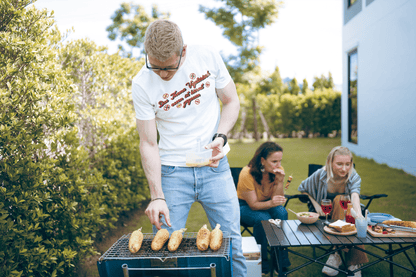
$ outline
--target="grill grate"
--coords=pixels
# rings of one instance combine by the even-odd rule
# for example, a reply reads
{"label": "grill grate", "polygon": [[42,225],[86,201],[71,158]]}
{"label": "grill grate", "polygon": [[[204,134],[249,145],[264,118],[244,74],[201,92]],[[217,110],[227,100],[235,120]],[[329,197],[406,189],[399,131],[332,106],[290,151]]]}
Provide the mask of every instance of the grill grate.
{"label": "grill grate", "polygon": [[230,250],[230,239],[225,231],[223,235],[223,242],[221,248],[215,252],[210,249],[206,251],[200,251],[196,245],[197,232],[189,232],[183,234],[183,239],[178,249],[174,252],[170,252],[167,247],[167,243],[158,251],[153,251],[151,248],[151,243],[155,235],[152,233],[145,233],[141,248],[137,253],[133,254],[129,251],[128,247],[129,239],[131,234],[124,235],[113,244],[99,259],[99,261],[108,260],[119,260],[147,258],[156,258],[163,261],[169,258],[174,258],[196,256],[201,257],[224,256],[228,261]]}

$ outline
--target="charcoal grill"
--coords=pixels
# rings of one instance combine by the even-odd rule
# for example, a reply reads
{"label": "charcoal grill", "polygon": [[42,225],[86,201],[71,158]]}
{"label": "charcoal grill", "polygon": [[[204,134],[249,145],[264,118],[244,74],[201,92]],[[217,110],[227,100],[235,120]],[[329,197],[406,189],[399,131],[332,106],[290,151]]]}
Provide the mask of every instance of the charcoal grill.
{"label": "charcoal grill", "polygon": [[232,244],[231,240],[225,231],[221,248],[217,251],[213,251],[209,249],[206,251],[200,251],[196,246],[196,239],[197,233],[188,232],[184,233],[184,237],[177,251],[171,253],[167,248],[167,242],[160,251],[153,251],[151,248],[151,243],[154,237],[154,233],[143,234],[144,238],[141,249],[137,253],[133,254],[129,251],[128,246],[129,239],[131,234],[124,235],[119,239],[101,256],[97,262],[98,269],[100,277],[166,276],[210,277],[214,276],[221,277],[232,276]]}

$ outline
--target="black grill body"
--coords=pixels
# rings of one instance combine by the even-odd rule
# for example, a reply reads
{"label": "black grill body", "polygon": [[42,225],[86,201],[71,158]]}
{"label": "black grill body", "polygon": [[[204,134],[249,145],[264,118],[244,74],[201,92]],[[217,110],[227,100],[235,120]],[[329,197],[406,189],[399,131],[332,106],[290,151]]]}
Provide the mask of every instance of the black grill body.
{"label": "black grill body", "polygon": [[100,258],[97,263],[99,273],[100,277],[108,277],[163,276],[206,277],[219,276],[227,277],[232,276],[232,242],[225,232],[221,249],[215,252],[209,249],[206,251],[199,251],[196,245],[196,239],[197,233],[184,233],[184,237],[177,251],[171,253],[167,248],[167,242],[160,251],[153,251],[150,246],[155,234],[144,234],[144,238],[141,249],[137,253],[133,254],[128,250],[128,243],[131,234],[124,235],[113,244]]}

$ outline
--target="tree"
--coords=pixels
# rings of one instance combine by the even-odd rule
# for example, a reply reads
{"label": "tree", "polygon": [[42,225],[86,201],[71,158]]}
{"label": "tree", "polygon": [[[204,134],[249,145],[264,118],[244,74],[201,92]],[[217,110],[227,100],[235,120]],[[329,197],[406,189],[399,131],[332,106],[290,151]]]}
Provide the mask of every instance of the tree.
{"label": "tree", "polygon": [[307,78],[303,79],[303,83],[301,92],[303,93],[301,94],[306,94],[306,93],[308,89],[308,85],[309,87],[307,80],[305,79]]}
{"label": "tree", "polygon": [[332,76],[332,75],[329,71],[328,78],[325,77],[323,73],[320,78],[315,76],[314,78],[314,82],[313,84],[314,90],[320,89],[322,90],[326,88],[333,89],[335,85],[334,84]]}
{"label": "tree", "polygon": [[144,52],[143,43],[144,43],[145,31],[150,24],[157,19],[162,18],[166,19],[170,17],[170,13],[159,12],[157,5],[153,5],[152,9],[151,16],[147,14],[143,6],[135,4],[132,2],[128,3],[124,2],[119,9],[117,9],[112,17],[113,23],[107,27],[108,37],[111,40],[119,40],[126,43],[130,47],[130,51],[127,51],[120,43],[119,48],[123,55],[127,57],[133,57],[133,50],[136,48]]}
{"label": "tree", "polygon": [[[281,3],[275,0],[255,0],[251,1],[241,0],[216,0],[220,2],[225,2],[224,6],[210,9],[201,5],[199,8],[200,12],[204,13],[207,19],[214,21],[217,26],[221,26],[224,30],[223,35],[231,41],[237,48],[238,55],[229,57],[225,59],[229,71],[235,83],[246,83],[250,81],[245,75],[258,67],[262,48],[258,45],[256,40],[258,31],[262,28],[273,23],[277,17],[278,13],[278,9]],[[252,103],[255,138],[258,140],[256,112],[256,106],[255,95],[253,95],[249,98],[253,99]],[[253,90],[252,94],[256,94]]]}
{"label": "tree", "polygon": [[298,95],[301,90],[297,82],[297,80],[298,79],[294,78],[289,82],[289,92],[293,95]]}

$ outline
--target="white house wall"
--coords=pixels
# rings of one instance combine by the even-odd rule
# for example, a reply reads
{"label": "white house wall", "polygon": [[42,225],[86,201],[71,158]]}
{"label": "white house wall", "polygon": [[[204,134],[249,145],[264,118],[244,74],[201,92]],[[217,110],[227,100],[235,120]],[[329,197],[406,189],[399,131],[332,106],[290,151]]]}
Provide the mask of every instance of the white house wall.
{"label": "white house wall", "polygon": [[[358,156],[374,159],[378,163],[384,163],[392,167],[401,169],[416,176],[416,15],[416,0],[375,0],[367,5],[366,0],[362,0],[362,10],[345,24],[343,28],[343,83],[342,106],[342,144],[348,147]],[[348,53],[356,48],[358,52],[358,94],[358,144],[348,143]]]}

